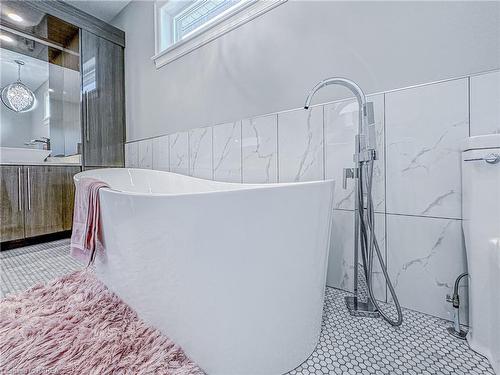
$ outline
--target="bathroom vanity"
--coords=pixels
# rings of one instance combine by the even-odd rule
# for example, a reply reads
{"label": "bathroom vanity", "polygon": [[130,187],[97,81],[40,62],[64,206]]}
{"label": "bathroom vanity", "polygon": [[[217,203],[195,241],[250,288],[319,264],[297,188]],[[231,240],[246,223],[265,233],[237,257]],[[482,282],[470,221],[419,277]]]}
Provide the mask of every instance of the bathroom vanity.
{"label": "bathroom vanity", "polygon": [[1,242],[19,240],[43,235],[59,233],[71,230],[74,194],[73,176],[81,171],[81,167],[77,165],[66,165],[51,163],[47,165],[40,164],[36,165],[0,165],[0,183],[2,191],[0,195],[0,238]]}
{"label": "bathroom vanity", "polygon": [[[3,248],[35,241],[51,235],[69,235],[72,225],[74,190],[73,176],[83,170],[107,167],[123,167],[125,132],[124,59],[125,36],[124,32],[63,2],[15,1],[2,1],[0,50],[2,75],[0,89],[7,90],[17,82],[22,83],[34,100],[34,105],[29,108],[16,108],[6,94],[0,104],[0,241]],[[9,12],[17,14],[22,21],[6,17]]]}

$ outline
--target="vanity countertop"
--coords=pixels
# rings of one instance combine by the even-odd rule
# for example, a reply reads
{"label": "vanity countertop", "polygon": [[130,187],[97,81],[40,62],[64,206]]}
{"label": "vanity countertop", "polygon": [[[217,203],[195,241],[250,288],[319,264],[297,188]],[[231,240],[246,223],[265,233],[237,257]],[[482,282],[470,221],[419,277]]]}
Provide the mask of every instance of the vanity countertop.
{"label": "vanity countertop", "polygon": [[16,148],[0,147],[0,165],[37,166],[81,166],[82,156],[79,154],[64,156],[56,156],[54,157],[50,156],[50,150],[46,150],[23,148]]}
{"label": "vanity countertop", "polygon": [[69,166],[67,167],[74,166],[81,166],[81,164],[80,163],[60,162],[0,162],[0,165],[8,165],[13,166],[11,165],[26,166]]}

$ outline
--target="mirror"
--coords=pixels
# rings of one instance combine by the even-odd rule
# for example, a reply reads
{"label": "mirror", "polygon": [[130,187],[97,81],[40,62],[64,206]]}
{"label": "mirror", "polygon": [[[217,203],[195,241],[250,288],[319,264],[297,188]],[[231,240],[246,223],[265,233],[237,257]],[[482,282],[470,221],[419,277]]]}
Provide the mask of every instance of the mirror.
{"label": "mirror", "polygon": [[0,87],[2,88],[18,80],[19,60],[25,64],[21,65],[20,76],[21,82],[31,90],[35,97],[35,104],[31,110],[24,112],[17,112],[9,108],[4,103],[0,104],[0,147],[33,148],[51,150],[51,157],[76,155],[80,153],[81,144],[80,111],[80,75],[77,71],[4,48],[0,48]]}

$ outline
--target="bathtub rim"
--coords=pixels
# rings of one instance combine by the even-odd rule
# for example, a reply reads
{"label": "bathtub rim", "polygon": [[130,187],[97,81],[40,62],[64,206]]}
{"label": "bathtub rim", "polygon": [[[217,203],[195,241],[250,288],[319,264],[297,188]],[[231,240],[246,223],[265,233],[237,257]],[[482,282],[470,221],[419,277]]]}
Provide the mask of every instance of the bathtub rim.
{"label": "bathtub rim", "polygon": [[104,187],[99,190],[111,194],[122,195],[153,197],[166,197],[189,196],[193,196],[213,194],[229,193],[243,191],[259,189],[271,189],[289,187],[295,187],[311,185],[331,184],[336,185],[334,179],[328,179],[308,181],[288,182],[264,183],[248,183],[228,182],[205,179],[168,171],[163,171],[140,168],[98,168],[79,172],[73,176],[73,180],[75,183],[83,177],[82,174],[89,174],[89,178],[92,171],[103,170],[136,170],[149,172],[160,174],[170,174],[193,180],[219,185],[226,185],[237,187],[236,189],[189,192],[167,193],[159,193],[137,192],[122,190],[110,187]]}

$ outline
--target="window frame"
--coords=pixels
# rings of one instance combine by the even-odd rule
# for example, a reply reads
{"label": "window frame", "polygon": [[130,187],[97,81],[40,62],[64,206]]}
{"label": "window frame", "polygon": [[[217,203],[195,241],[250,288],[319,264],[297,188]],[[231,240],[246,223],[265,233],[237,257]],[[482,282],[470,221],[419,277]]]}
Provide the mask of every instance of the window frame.
{"label": "window frame", "polygon": [[162,22],[164,7],[173,1],[171,0],[156,0],[154,8],[155,30],[155,55],[151,58],[154,62],[157,69],[195,50],[244,24],[258,17],[272,9],[288,1],[286,0],[245,0],[221,16],[216,18],[184,38],[165,48],[163,47],[169,31],[162,27]]}

